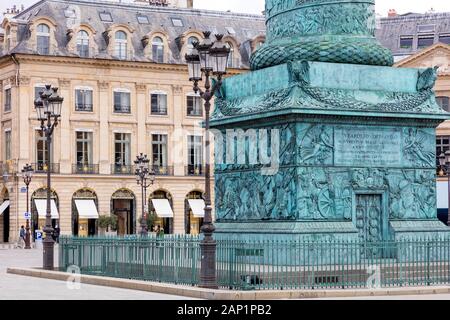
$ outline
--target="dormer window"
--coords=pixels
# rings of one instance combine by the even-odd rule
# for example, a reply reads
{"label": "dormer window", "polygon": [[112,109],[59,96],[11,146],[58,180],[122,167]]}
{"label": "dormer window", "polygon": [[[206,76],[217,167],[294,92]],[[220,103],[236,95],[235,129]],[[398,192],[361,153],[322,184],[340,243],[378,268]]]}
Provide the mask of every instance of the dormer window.
{"label": "dormer window", "polygon": [[89,57],[89,35],[86,31],[82,30],[78,32],[77,39],[77,52],[80,57],[85,57],[83,58]]}
{"label": "dormer window", "polygon": [[117,31],[115,34],[115,56],[122,60],[126,60],[127,58],[128,44],[127,38],[127,34],[123,31]]}
{"label": "dormer window", "polygon": [[183,27],[184,25],[182,20],[178,18],[172,18],[171,21],[172,19],[172,23],[174,27]]}
{"label": "dormer window", "polygon": [[235,63],[234,47],[230,42],[226,42],[226,46],[230,51],[228,59],[227,67],[230,68],[236,68]]}
{"label": "dormer window", "polygon": [[137,18],[139,24],[149,24],[149,20],[147,16],[143,15],[138,15]]}
{"label": "dormer window", "polygon": [[152,41],[152,58],[155,62],[160,63],[164,63],[164,43],[162,38],[160,37],[154,37]]}
{"label": "dormer window", "polygon": [[50,29],[48,25],[44,24],[39,24],[37,28],[37,52],[40,54],[44,55],[48,55],[50,52]]}

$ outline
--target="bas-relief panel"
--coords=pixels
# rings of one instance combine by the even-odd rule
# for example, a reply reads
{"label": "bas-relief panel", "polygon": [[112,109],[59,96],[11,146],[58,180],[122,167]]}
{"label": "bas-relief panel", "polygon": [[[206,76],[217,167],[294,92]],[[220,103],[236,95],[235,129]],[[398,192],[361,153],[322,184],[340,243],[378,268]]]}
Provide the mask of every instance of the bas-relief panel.
{"label": "bas-relief panel", "polygon": [[[229,165],[217,166],[216,181],[217,216],[219,220],[231,221],[282,220],[351,220],[353,207],[352,198],[354,193],[370,190],[383,191],[388,197],[388,203],[391,219],[435,219],[435,204],[436,192],[434,184],[435,175],[434,162],[434,137],[432,129],[392,128],[376,128],[369,130],[359,127],[316,125],[299,123],[273,127],[281,131],[280,148],[281,168],[275,176],[264,176],[259,169],[248,165]],[[385,152],[394,154],[388,162],[377,156]],[[332,167],[336,158],[341,159],[340,167]],[[343,147],[349,154],[336,156],[336,152],[340,152]],[[369,158],[360,158],[356,155],[366,153]],[[345,144],[338,139],[353,139]],[[370,146],[376,149],[375,153],[370,152]],[[404,161],[404,168],[414,167],[417,169],[405,169],[401,166]],[[370,165],[361,166],[365,160]],[[382,140],[390,140],[383,145]],[[351,152],[346,149],[355,147]]]}

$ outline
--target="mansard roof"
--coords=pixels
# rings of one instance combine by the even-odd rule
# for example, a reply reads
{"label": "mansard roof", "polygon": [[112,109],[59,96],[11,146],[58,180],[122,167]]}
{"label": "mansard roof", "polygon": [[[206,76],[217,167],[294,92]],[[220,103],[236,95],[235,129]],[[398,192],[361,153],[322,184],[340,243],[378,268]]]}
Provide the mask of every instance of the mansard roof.
{"label": "mansard roof", "polygon": [[[99,53],[92,58],[111,59],[116,59],[108,53],[106,31],[118,25],[127,26],[134,32],[130,33],[133,48],[132,61],[151,61],[150,57],[145,55],[142,40],[145,36],[157,31],[162,32],[167,35],[170,53],[168,63],[181,64],[185,57],[181,57],[183,44],[182,37],[196,31],[209,30],[232,37],[240,46],[241,66],[248,67],[251,53],[251,40],[261,35],[265,35],[265,18],[261,15],[255,15],[184,8],[175,8],[105,1],[81,0],[41,0],[12,18],[18,25],[18,45],[9,52],[3,52],[3,55],[13,53],[37,54],[31,36],[30,25],[39,18],[49,18],[56,22],[55,34],[56,48],[51,54],[58,56],[76,56],[75,52],[70,52],[67,47],[68,41],[67,33],[73,22],[66,10],[78,10],[80,18],[77,24],[86,25],[97,31],[94,36]],[[110,12],[113,22],[106,22],[101,20],[100,13]],[[149,24],[143,24],[139,22],[137,16],[147,16]],[[181,19],[183,26],[175,26],[171,19]]]}

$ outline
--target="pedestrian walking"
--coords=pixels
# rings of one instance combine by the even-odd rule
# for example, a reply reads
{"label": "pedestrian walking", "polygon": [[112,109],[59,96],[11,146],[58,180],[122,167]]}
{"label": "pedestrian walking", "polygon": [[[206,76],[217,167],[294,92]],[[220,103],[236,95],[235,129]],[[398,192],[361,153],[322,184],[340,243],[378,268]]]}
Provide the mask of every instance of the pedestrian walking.
{"label": "pedestrian walking", "polygon": [[24,226],[21,226],[20,232],[19,235],[19,245],[23,250],[25,247],[26,242],[25,240],[26,236],[26,232]]}

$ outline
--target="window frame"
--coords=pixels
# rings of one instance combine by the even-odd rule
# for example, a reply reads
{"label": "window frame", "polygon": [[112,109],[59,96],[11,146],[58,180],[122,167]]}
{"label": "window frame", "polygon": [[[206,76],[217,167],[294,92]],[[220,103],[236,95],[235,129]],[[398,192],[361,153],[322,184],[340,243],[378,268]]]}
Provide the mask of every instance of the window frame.
{"label": "window frame", "polygon": [[[106,11],[102,11],[104,12],[99,12],[99,17],[102,22],[113,22],[113,18],[111,13]],[[105,20],[103,17],[105,17],[105,15],[106,15],[110,18]]]}
{"label": "window frame", "polygon": [[[86,58],[90,57],[90,37],[89,33],[85,30],[79,30],[77,34],[76,45],[77,54],[82,58]],[[82,33],[86,34],[80,37],[80,34],[84,34]]]}
{"label": "window frame", "polygon": [[[41,23],[37,25],[36,30],[36,51],[41,55],[49,55],[50,53],[50,47],[51,43],[50,38],[51,29],[49,25],[45,23]],[[40,31],[39,32],[39,27],[42,27],[40,26],[45,26],[48,30],[48,32]],[[42,47],[42,41],[44,41],[45,47]]]}
{"label": "window frame", "polygon": [[[114,45],[115,45],[114,49],[114,53],[116,57],[120,60],[127,60],[128,58],[128,35],[125,31],[121,30],[117,30],[114,35],[114,41],[115,39]],[[126,39],[122,39],[118,38],[118,34],[124,34]]]}
{"label": "window frame", "polygon": [[[94,97],[92,88],[88,88],[76,87],[74,91],[75,97],[74,101],[75,103],[75,111],[78,112],[93,112],[93,97]],[[87,100],[89,100],[89,99],[86,99],[86,95],[89,91],[90,94],[90,102],[92,103],[86,103]],[[82,95],[82,103],[79,103],[78,98],[79,98],[78,93],[79,91]]]}
{"label": "window frame", "polygon": [[[165,50],[164,41],[161,37],[157,36],[154,36],[152,40],[152,60],[156,62],[157,63],[164,63],[165,58],[164,60]],[[159,39],[162,41],[160,42],[156,42],[155,39]]]}
{"label": "window frame", "polygon": [[[436,101],[439,106],[444,110],[448,112],[450,112],[450,97],[446,96],[436,96]],[[441,105],[440,101],[444,102]],[[446,103],[446,107],[445,109],[445,105]]]}
{"label": "window frame", "polygon": [[[75,151],[76,165],[79,166],[89,166],[93,165],[93,132],[89,131],[84,131],[80,130],[75,132],[75,136],[76,146]],[[87,158],[87,160],[79,161],[78,155],[79,153],[83,154],[83,160],[86,152]],[[82,147],[81,151],[78,150],[79,143],[80,143]],[[81,138],[78,137],[78,134],[82,134]]]}
{"label": "window frame", "polygon": [[[439,42],[445,44],[450,45],[450,33],[447,34],[447,33],[443,34],[439,34]],[[448,42],[444,42],[440,40],[443,38],[449,39],[448,40]]]}
{"label": "window frame", "polygon": [[[114,132],[114,165],[122,167],[127,166],[125,167],[131,166],[131,134],[122,132]],[[118,159],[117,155],[120,155],[120,161],[116,160]],[[117,147],[119,147],[120,151],[117,151]]]}
{"label": "window frame", "polygon": [[[183,19],[179,18],[172,17],[170,18],[172,23],[173,27],[184,27],[184,23]],[[177,25],[175,22],[175,21],[179,21],[181,25]]]}
{"label": "window frame", "polygon": [[[152,153],[152,162],[151,162],[153,167],[164,168],[168,166],[168,136],[169,135],[165,134],[154,133],[153,135],[152,133],[152,142],[151,140],[152,147],[151,149]],[[155,152],[155,147],[157,151]]]}
{"label": "window frame", "polygon": [[[189,117],[203,117],[203,111],[204,113],[202,102],[200,95],[193,93],[189,93],[191,94],[186,95],[186,115]],[[192,99],[192,111],[199,110],[199,113],[194,114],[190,113],[189,114],[190,104],[190,99]],[[196,106],[196,101],[198,101],[197,109],[195,108]]]}
{"label": "window frame", "polygon": [[[36,129],[35,132],[35,158],[36,164],[39,168],[42,165],[46,165],[47,147],[46,138],[42,131],[43,130]],[[53,163],[53,144],[50,144],[50,164]],[[39,152],[40,154],[39,147],[39,143],[42,143],[42,159],[40,162],[39,157]]]}
{"label": "window frame", "polygon": [[[168,114],[168,97],[167,93],[159,91],[154,91],[150,92],[150,113],[151,115],[162,116],[167,116]],[[155,109],[154,106],[154,97],[156,97],[157,101],[157,105]],[[162,102],[164,101],[165,106],[164,107],[166,108],[161,108]],[[165,97],[162,100],[161,97]]]}
{"label": "window frame", "polygon": [[[129,90],[123,89],[114,89],[113,92],[113,112],[116,114],[131,114],[131,93]],[[122,104],[124,100],[122,96],[122,95],[126,95],[124,94],[128,95],[128,104],[130,105],[124,105]],[[120,94],[120,104],[116,104],[116,94]]]}
{"label": "window frame", "polygon": [[4,89],[4,100],[3,109],[4,113],[8,113],[12,111],[12,88],[10,87],[8,87]]}
{"label": "window frame", "polygon": [[12,159],[12,131],[11,129],[7,129],[5,130],[4,131],[4,146],[5,144],[4,153],[4,157],[5,161],[13,160]]}
{"label": "window frame", "polygon": [[[430,35],[432,34],[427,35],[423,34],[418,36],[417,44],[417,48],[420,49],[424,49],[429,47],[433,45],[434,45],[435,41],[435,35]],[[423,40],[431,40],[433,41],[429,44],[422,46],[420,45],[420,41]]]}
{"label": "window frame", "polygon": [[[412,49],[414,45],[414,36],[408,36],[404,35],[406,36],[400,36],[399,43],[399,48],[402,49]],[[409,40],[411,41],[411,45],[407,47],[406,46],[402,46],[402,40]]]}

